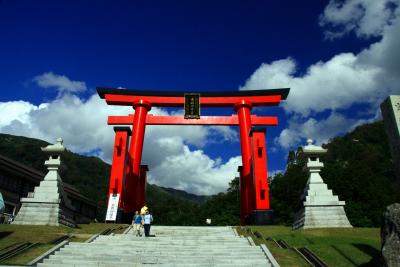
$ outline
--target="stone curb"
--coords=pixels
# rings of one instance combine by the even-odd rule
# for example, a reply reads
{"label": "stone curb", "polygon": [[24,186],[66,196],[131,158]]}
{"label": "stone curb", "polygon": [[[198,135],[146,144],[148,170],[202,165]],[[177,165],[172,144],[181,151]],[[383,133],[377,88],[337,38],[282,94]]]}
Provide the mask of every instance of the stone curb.
{"label": "stone curb", "polygon": [[232,229],[234,233],[235,236],[239,236],[238,232],[237,232],[236,228],[232,227]]}
{"label": "stone curb", "polygon": [[121,234],[126,234],[131,230],[132,226],[133,225],[129,225],[126,230],[123,230],[125,231]]}
{"label": "stone curb", "polygon": [[99,236],[99,234],[95,234],[93,235],[88,239],[83,243],[90,243],[94,240]]}
{"label": "stone curb", "polygon": [[256,245],[254,241],[251,236],[247,236],[247,238],[251,246],[256,246]]}
{"label": "stone curb", "polygon": [[64,240],[64,241],[58,244],[52,248],[36,258],[28,263],[27,265],[29,266],[33,266],[40,262],[44,259],[46,258],[55,252],[69,243],[69,240]]}
{"label": "stone curb", "polygon": [[269,250],[266,246],[265,244],[261,244],[260,246],[262,250],[273,267],[280,267],[280,266],[275,259]]}

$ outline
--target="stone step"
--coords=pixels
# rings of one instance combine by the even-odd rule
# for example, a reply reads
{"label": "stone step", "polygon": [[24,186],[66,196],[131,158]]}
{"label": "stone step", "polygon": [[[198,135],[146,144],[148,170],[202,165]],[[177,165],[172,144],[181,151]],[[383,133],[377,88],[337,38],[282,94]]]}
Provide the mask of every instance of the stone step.
{"label": "stone step", "polygon": [[[231,240],[235,240],[241,237],[238,237],[233,235],[229,236],[215,235],[196,235],[198,236],[188,234],[172,235],[174,234],[168,235],[156,233],[152,233],[152,239],[163,238],[172,238],[176,240],[185,239],[185,240],[190,239],[206,239],[206,240],[210,239],[225,240],[223,239]],[[124,236],[117,235],[113,235],[103,236],[105,235],[99,236],[98,240],[99,239],[108,239],[112,238],[113,239],[117,238],[122,239],[135,239],[137,238],[136,234],[127,234]]]}
{"label": "stone step", "polygon": [[178,254],[166,253],[141,253],[136,255],[133,253],[129,255],[124,254],[120,253],[111,253],[113,252],[97,254],[91,253],[69,253],[64,252],[55,254],[52,258],[58,260],[63,259],[76,259],[77,256],[83,256],[84,260],[89,260],[106,261],[111,258],[112,259],[129,260],[133,261],[137,260],[156,259],[162,261],[162,260],[177,261],[184,261],[191,260],[195,261],[212,259],[219,260],[265,260],[265,256],[259,253],[252,253],[233,255],[235,254],[202,254],[195,252]]}
{"label": "stone step", "polygon": [[174,241],[178,242],[182,241],[201,242],[235,242],[243,240],[246,240],[246,238],[234,238],[236,237],[228,238],[205,238],[207,237],[200,238],[196,238],[190,237],[184,238],[180,237],[174,238],[157,236],[153,237],[147,237],[143,236],[139,237],[134,236],[126,238],[113,237],[109,236],[111,237],[104,238],[98,237],[95,242],[104,242],[115,241],[115,243],[120,242],[140,242],[165,242]]}
{"label": "stone step", "polygon": [[[233,233],[209,232],[195,232],[197,233],[189,232],[184,232],[180,231],[176,232],[168,232],[156,231],[152,231],[152,227],[151,229],[151,233],[153,233],[164,236],[182,236],[186,235],[195,236],[221,236],[221,237],[225,236],[227,237],[234,236],[234,234]],[[128,236],[129,234],[133,235],[134,233],[134,231],[130,231],[132,232],[128,232]],[[141,228],[142,230],[144,229],[142,228]]]}
{"label": "stone step", "polygon": [[[119,245],[132,245],[139,244],[148,245],[159,244],[159,246],[164,245],[190,245],[190,244],[199,246],[204,245],[208,245],[217,244],[221,245],[226,244],[226,245],[231,244],[248,244],[248,240],[241,240],[237,242],[231,241],[224,241],[218,242],[214,241],[202,240],[158,240],[146,241],[138,239],[139,240],[131,241],[127,241],[119,240],[119,242],[115,242],[114,244]],[[111,243],[103,240],[96,241],[92,243],[94,244],[109,244]]]}
{"label": "stone step", "polygon": [[[203,263],[168,263],[162,264],[164,263],[157,264],[158,267],[209,267],[207,266],[214,267],[244,267],[242,266],[251,267],[268,267],[272,266],[268,263],[263,262],[264,263],[245,264],[244,266],[243,263],[239,264],[235,264],[229,263],[230,264],[217,263],[206,265]],[[69,267],[73,266],[92,267],[143,267],[143,264],[139,263],[129,263],[125,264],[121,263],[86,263],[82,265],[80,264],[75,264],[71,265],[70,263],[41,263],[36,266],[41,267]]]}
{"label": "stone step", "polygon": [[89,249],[74,249],[66,248],[59,251],[58,254],[63,253],[62,255],[77,255],[84,254],[90,252],[91,255],[98,255],[114,253],[113,254],[123,255],[128,253],[132,254],[138,254],[142,255],[153,254],[162,255],[166,254],[181,255],[191,255],[194,253],[200,255],[216,255],[214,256],[225,255],[239,256],[256,255],[261,253],[258,247],[254,247],[258,249],[248,250],[249,249],[232,250],[228,251],[220,249],[220,250],[193,249],[187,249],[189,250],[181,249],[178,251],[173,249],[157,250],[158,251],[140,249],[122,250],[117,248],[101,249],[87,248]]}
{"label": "stone step", "polygon": [[215,243],[244,243],[248,239],[243,238],[233,239],[220,239],[208,238],[197,239],[189,238],[183,239],[185,238],[179,238],[175,239],[171,238],[149,237],[150,238],[145,237],[141,236],[143,237],[127,238],[126,239],[120,238],[98,238],[93,242],[96,243],[108,243],[112,242],[117,243],[133,243],[131,244],[140,243],[168,243],[172,242],[177,243],[187,242],[200,243],[210,244]]}
{"label": "stone step", "polygon": [[129,249],[136,251],[147,251],[152,249],[156,249],[159,251],[174,251],[178,250],[199,251],[208,251],[212,250],[219,251],[232,251],[239,252],[242,250],[247,251],[256,250],[257,246],[254,246],[255,248],[243,246],[223,246],[215,245],[206,247],[204,246],[196,246],[192,245],[187,247],[183,246],[142,246],[136,249],[132,249],[136,246],[119,246],[103,245],[105,246],[100,246],[80,247],[76,246],[76,247],[69,246],[63,249],[75,250],[79,251],[80,250],[86,250],[86,249],[102,251],[112,249],[124,251],[129,251]]}
{"label": "stone step", "polygon": [[[136,263],[137,264],[139,263],[145,265],[171,264],[175,264],[175,262],[171,262],[171,259],[138,259],[138,261],[126,260],[117,259],[113,258],[109,258],[108,260],[104,260],[78,259],[47,259],[42,263],[63,264],[70,264],[70,266],[78,265],[81,266],[86,266],[90,264],[103,264],[103,266],[108,266],[111,264],[117,266],[125,265],[126,264],[131,266]],[[201,264],[204,266],[218,264],[234,264],[238,265],[247,266],[257,264],[264,266],[266,266],[266,260],[253,260],[249,259],[239,260],[223,259],[219,259],[211,258],[213,259],[196,260],[196,264]],[[187,259],[182,259],[183,261],[178,262],[186,262],[192,260],[189,258]]]}
{"label": "stone step", "polygon": [[[231,245],[248,246],[249,243],[247,239],[239,239],[235,241],[217,241],[213,240],[209,241],[205,240],[206,241],[200,240],[182,240],[164,239],[160,239],[146,238],[142,237],[135,240],[117,240],[119,239],[114,240],[110,239],[111,240],[95,240],[91,243],[94,246],[103,246],[104,244],[108,244],[118,246],[133,246],[137,245],[146,246],[158,246],[171,245],[204,246],[211,246],[215,245],[219,246],[225,244]],[[82,243],[71,242],[70,245],[73,246],[80,246]]]}
{"label": "stone step", "polygon": [[[172,240],[166,241],[158,241],[147,242],[145,241],[141,242],[140,240],[135,242],[132,241],[110,242],[101,241],[97,242],[96,241],[91,243],[93,247],[112,246],[120,247],[131,246],[149,247],[150,246],[160,247],[169,246],[183,246],[192,247],[190,246],[199,247],[221,247],[224,245],[228,245],[231,247],[247,247],[250,243],[246,240],[241,240],[237,242],[213,242],[215,243],[209,242],[210,243],[204,242],[182,241],[176,241]],[[70,246],[74,247],[82,246],[81,244],[71,243]]]}
{"label": "stone step", "polygon": [[232,255],[232,253],[238,254],[240,255],[245,252],[248,253],[261,253],[258,247],[254,246],[255,249],[247,249],[243,248],[237,249],[228,249],[230,250],[219,248],[198,248],[188,249],[182,248],[166,249],[155,247],[157,248],[150,248],[146,249],[144,248],[138,249],[134,249],[128,250],[130,249],[108,248],[101,249],[95,248],[64,248],[59,251],[66,252],[76,253],[80,254],[89,252],[94,254],[98,254],[107,253],[111,251],[116,253],[120,251],[122,253],[133,253],[140,254],[138,253],[144,254],[150,252],[157,253],[155,254],[166,253],[180,254],[187,253],[191,253],[195,252],[200,254],[220,254],[224,253],[228,255]]}

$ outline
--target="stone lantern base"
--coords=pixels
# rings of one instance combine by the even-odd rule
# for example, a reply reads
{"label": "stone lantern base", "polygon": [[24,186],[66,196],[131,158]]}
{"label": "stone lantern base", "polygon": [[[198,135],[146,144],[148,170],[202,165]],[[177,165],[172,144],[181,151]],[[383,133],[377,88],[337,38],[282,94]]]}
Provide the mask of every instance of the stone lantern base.
{"label": "stone lantern base", "polygon": [[62,144],[62,140],[60,137],[55,144],[41,149],[51,155],[45,163],[48,169],[48,172],[39,186],[35,187],[34,192],[30,192],[26,198],[21,198],[21,203],[22,205],[13,223],[13,224],[34,225],[45,225],[54,226],[65,225],[71,227],[76,227],[73,217],[73,208],[71,202],[67,197],[63,189],[62,181],[58,171],[61,162],[60,155],[65,149]]}
{"label": "stone lantern base", "polygon": [[72,217],[72,212],[68,212],[67,208],[64,208],[58,203],[33,202],[36,200],[32,199],[32,202],[26,201],[22,202],[22,206],[13,224],[28,225],[42,225],[57,226],[64,225],[70,227],[76,227],[76,226]]}
{"label": "stone lantern base", "polygon": [[303,229],[314,228],[348,228],[352,227],[348,220],[342,205],[336,206],[306,206],[297,214],[292,228],[296,229],[303,228]]}
{"label": "stone lantern base", "polygon": [[[328,189],[326,184],[322,180],[319,175],[320,174],[312,174],[311,178],[306,188],[304,196],[305,199],[303,208],[296,214],[293,226],[294,229],[305,228],[303,229],[312,228],[324,228],[347,227],[352,227],[344,211],[345,201],[339,201],[338,196],[334,195],[333,194],[332,190]],[[318,177],[313,177],[315,175]]]}
{"label": "stone lantern base", "polygon": [[62,184],[59,179],[51,180],[47,180],[50,178],[48,174],[43,181],[41,181],[39,186],[35,187],[34,192],[28,194],[28,198],[21,198],[21,203],[22,205],[13,223],[13,224],[34,225],[45,225],[56,226],[63,225],[71,227],[75,227],[76,226],[73,219],[72,207],[63,190]]}

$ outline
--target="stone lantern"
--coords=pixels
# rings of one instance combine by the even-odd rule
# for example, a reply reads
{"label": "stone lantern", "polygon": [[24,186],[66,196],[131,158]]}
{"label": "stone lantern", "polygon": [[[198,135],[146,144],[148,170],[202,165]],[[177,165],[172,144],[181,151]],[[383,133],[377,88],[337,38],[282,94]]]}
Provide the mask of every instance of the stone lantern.
{"label": "stone lantern", "polygon": [[59,174],[59,168],[61,164],[61,155],[65,150],[62,139],[58,138],[55,144],[41,148],[42,151],[49,155],[49,159],[44,162],[45,166],[47,166],[48,172],[44,178],[40,183],[40,185],[35,187],[34,192],[30,192],[26,198],[21,198],[21,208],[16,217],[14,224],[47,225],[57,226],[61,224],[68,226],[75,226],[73,218],[73,208],[63,189],[63,185],[62,180]]}
{"label": "stone lantern", "polygon": [[324,154],[327,153],[327,149],[323,149],[322,147],[318,146],[312,144],[313,140],[308,138],[307,142],[307,146],[303,147],[303,152],[307,157],[307,163],[306,167],[309,171],[310,175],[307,185],[311,183],[313,184],[322,183],[323,185],[323,181],[322,178],[319,173],[324,166],[324,165],[321,161],[320,163],[319,157]]}
{"label": "stone lantern", "polygon": [[332,191],[327,187],[319,173],[324,165],[320,160],[320,156],[326,153],[328,149],[324,149],[320,146],[313,145],[313,141],[308,138],[307,145],[302,149],[307,158],[307,163],[306,167],[309,172],[309,177],[302,197],[303,203],[303,208],[296,214],[293,226],[294,229],[303,228],[321,228],[344,227],[352,227],[348,220],[344,210],[345,202],[343,201],[339,201],[338,196],[334,195]]}

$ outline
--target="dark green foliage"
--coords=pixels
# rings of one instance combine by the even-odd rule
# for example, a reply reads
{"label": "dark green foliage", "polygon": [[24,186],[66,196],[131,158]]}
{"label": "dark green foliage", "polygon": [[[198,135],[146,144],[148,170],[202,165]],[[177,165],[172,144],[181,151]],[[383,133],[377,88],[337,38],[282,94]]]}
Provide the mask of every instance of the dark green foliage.
{"label": "dark green foliage", "polygon": [[203,203],[207,200],[208,196],[202,195],[197,195],[189,193],[185,191],[172,188],[163,187],[159,187],[163,190],[177,197],[193,201],[199,203]]}
{"label": "dark green foliage", "polygon": [[328,151],[326,158],[326,167],[322,170],[321,174],[333,192],[339,195],[339,198],[346,201],[346,211],[350,221],[355,226],[363,226],[365,227],[380,226],[382,214],[386,206],[392,203],[400,201],[400,196],[398,193],[400,189],[399,183],[394,174],[393,162],[391,158],[389,146],[382,122],[378,122],[360,126],[350,133],[341,138],[335,138],[327,145]]}
{"label": "dark green foliage", "polygon": [[201,207],[200,212],[201,218],[203,225],[206,218],[212,218],[212,225],[238,225],[240,218],[240,199],[239,182],[239,178],[237,177],[230,182],[229,187],[226,193],[220,193],[216,195],[211,196]]}
{"label": "dark green foliage", "polygon": [[29,138],[16,136],[5,134],[0,134],[0,154],[1,154],[33,168],[40,171],[44,172],[47,170],[43,164],[47,158],[45,154],[40,151],[40,147],[44,147],[48,145],[48,143],[44,141],[36,139]]}
{"label": "dark green foliage", "polygon": [[165,225],[198,225],[201,223],[198,217],[199,204],[195,202],[171,195],[159,187],[155,185],[148,185],[147,188],[146,199],[147,197],[147,203],[150,208],[154,218],[154,222]]}
{"label": "dark green foliage", "polygon": [[[337,137],[323,147],[328,148],[328,152],[322,159],[325,165],[321,172],[321,176],[333,192],[338,195],[340,200],[346,201],[346,212],[352,225],[365,227],[380,226],[381,216],[386,206],[392,203],[400,201],[400,186],[395,177],[389,147],[382,122],[370,123],[358,127],[352,132],[342,137]],[[298,150],[294,157],[294,152],[289,153],[287,169],[285,173],[276,175],[271,182],[271,203],[280,223],[289,224],[293,223],[293,214],[300,209],[300,201],[308,176],[303,169],[305,165],[304,155]]]}
{"label": "dark green foliage", "polygon": [[275,222],[279,224],[284,224],[288,225],[292,223],[294,215],[301,207],[301,196],[303,193],[304,187],[308,178],[308,175],[304,168],[306,161],[303,154],[301,154],[301,150],[299,147],[297,151],[289,151],[288,155],[287,168],[286,172],[275,175],[270,181],[270,192],[271,206],[274,211],[275,218]]}

